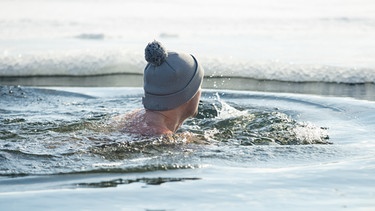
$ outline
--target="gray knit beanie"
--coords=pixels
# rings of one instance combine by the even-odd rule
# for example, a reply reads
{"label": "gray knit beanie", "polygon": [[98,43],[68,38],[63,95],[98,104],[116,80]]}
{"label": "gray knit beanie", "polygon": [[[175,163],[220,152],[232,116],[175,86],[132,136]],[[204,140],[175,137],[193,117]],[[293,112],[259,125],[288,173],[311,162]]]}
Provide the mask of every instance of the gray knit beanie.
{"label": "gray knit beanie", "polygon": [[174,109],[192,99],[199,89],[202,83],[204,74],[203,68],[199,65],[197,60],[192,55],[181,53],[166,51],[159,41],[150,42],[145,49],[145,58],[148,63],[144,71],[144,96],[142,100],[145,108],[151,110],[156,110],[161,111]]}

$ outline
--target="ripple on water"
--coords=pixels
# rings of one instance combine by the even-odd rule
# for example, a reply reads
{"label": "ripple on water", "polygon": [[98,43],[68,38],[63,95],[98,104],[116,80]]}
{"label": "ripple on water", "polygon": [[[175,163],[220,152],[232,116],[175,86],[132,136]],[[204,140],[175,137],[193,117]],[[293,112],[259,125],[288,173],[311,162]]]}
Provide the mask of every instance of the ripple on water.
{"label": "ripple on water", "polygon": [[[49,174],[83,172],[114,172],[151,171],[165,169],[196,168],[201,166],[205,163],[214,163],[218,160],[240,164],[256,161],[260,162],[291,157],[302,159],[306,159],[315,153],[331,154],[326,151],[327,147],[319,148],[321,144],[330,144],[327,128],[296,120],[281,110],[270,108],[245,106],[237,104],[233,101],[226,103],[217,96],[203,97],[199,107],[199,113],[196,118],[188,119],[176,135],[160,137],[143,137],[117,132],[110,123],[111,118],[134,107],[134,103],[141,105],[140,96],[121,96],[96,98],[89,96],[61,91],[16,87],[1,87],[2,97],[6,95],[6,101],[1,99],[2,108],[0,122],[1,129],[0,158],[3,162],[0,171],[0,175]],[[8,107],[14,103],[19,103],[16,109]],[[296,147],[300,145],[306,145],[312,148]],[[29,109],[25,105],[34,105]],[[297,156],[302,152],[304,156]]]}

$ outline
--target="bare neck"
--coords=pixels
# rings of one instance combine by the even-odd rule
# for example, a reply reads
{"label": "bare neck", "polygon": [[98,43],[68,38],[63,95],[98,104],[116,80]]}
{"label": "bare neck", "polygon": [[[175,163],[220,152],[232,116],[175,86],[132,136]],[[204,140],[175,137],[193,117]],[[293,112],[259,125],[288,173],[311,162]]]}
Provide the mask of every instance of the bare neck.
{"label": "bare neck", "polygon": [[175,110],[161,111],[156,111],[146,110],[146,121],[149,126],[157,130],[157,133],[161,133],[163,134],[176,132],[177,130],[182,124],[185,119],[184,117],[183,119],[179,109],[173,109]]}

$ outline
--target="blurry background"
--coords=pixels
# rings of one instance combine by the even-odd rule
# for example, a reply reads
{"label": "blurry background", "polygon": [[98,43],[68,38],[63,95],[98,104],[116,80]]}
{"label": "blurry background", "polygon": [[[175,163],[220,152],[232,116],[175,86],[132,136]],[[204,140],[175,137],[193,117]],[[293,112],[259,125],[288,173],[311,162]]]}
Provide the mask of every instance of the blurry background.
{"label": "blurry background", "polygon": [[274,0],[255,1],[241,0],[228,1],[224,0],[208,0],[204,1],[192,0],[162,1],[142,0],[97,0],[93,1],[83,0],[5,0],[0,2],[0,83],[10,85],[85,86],[142,86],[142,74],[144,65],[143,50],[147,43],[155,39],[161,41],[167,49],[195,54],[206,70],[207,86],[217,88],[255,89],[265,85],[265,90],[279,90],[280,85],[289,93],[288,86],[298,86],[297,82],[304,82],[302,88],[307,90],[316,89],[322,90],[324,85],[332,89],[350,89],[346,85],[355,85],[354,89],[372,89],[375,79],[375,2],[371,0],[317,0],[313,1],[291,0],[278,1]]}

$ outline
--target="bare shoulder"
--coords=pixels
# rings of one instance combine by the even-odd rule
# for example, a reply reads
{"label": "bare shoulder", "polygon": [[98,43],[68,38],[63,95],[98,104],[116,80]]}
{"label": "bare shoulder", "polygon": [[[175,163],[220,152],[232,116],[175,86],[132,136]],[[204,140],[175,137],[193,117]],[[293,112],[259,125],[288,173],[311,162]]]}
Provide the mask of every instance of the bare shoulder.
{"label": "bare shoulder", "polygon": [[134,127],[135,127],[139,126],[143,121],[144,123],[144,110],[140,109],[124,114],[113,117],[111,122],[112,126],[113,127],[120,131],[125,128]]}
{"label": "bare shoulder", "polygon": [[150,136],[162,134],[166,133],[163,129],[157,125],[150,125],[150,123],[147,117],[147,112],[143,109],[139,109],[132,112],[126,114],[120,115],[114,118],[115,126],[116,124],[116,129],[121,132],[128,133],[143,135]]}

